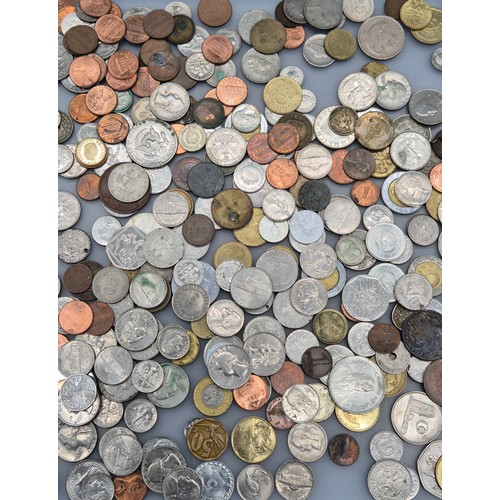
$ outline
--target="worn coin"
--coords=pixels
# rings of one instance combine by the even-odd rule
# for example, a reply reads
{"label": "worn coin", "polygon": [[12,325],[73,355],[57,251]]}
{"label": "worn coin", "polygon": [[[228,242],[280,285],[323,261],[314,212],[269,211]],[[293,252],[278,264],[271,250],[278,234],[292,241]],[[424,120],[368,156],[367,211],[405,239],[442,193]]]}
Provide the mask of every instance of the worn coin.
{"label": "worn coin", "polygon": [[241,470],[237,478],[236,485],[238,493],[243,500],[268,500],[272,495],[274,488],[274,479],[272,473],[267,469],[261,465],[256,464],[252,464]]}
{"label": "worn coin", "polygon": [[304,500],[311,495],[314,485],[314,475],[309,466],[301,461],[293,460],[282,463],[276,472],[275,481],[276,489],[281,496],[287,500]]}
{"label": "worn coin", "polygon": [[283,410],[286,416],[296,423],[303,423],[311,421],[315,417],[319,410],[319,406],[320,402],[318,394],[309,385],[303,384],[294,384],[287,389],[283,394],[282,399]]}
{"label": "worn coin", "polygon": [[162,492],[165,499],[184,497],[190,500],[198,500],[202,498],[203,484],[201,477],[196,471],[188,467],[183,466],[172,469],[165,477],[162,484]]}
{"label": "worn coin", "polygon": [[97,443],[97,433],[95,427],[92,423],[80,426],[72,426],[64,424],[60,424],[58,430],[58,457],[69,462],[78,462],[88,457],[94,449]]}
{"label": "worn coin", "polygon": [[358,444],[355,438],[347,434],[338,434],[331,438],[328,444],[328,453],[333,462],[341,466],[349,466],[355,463],[359,457],[360,449]]}
{"label": "worn coin", "polygon": [[426,308],[432,299],[433,293],[432,286],[426,277],[416,273],[408,273],[398,279],[394,288],[394,294],[398,302],[404,307],[413,311]]}
{"label": "worn coin", "polygon": [[429,492],[438,498],[442,498],[442,492],[440,484],[438,482],[438,477],[437,464],[442,454],[442,440],[435,440],[424,449],[417,460],[417,466],[419,477],[423,487]]}
{"label": "worn coin", "polygon": [[423,382],[425,391],[431,400],[440,406],[442,406],[442,361],[443,360],[439,359],[432,362],[425,370],[423,378]]}
{"label": "worn coin", "polygon": [[412,241],[418,245],[424,246],[428,246],[434,243],[438,239],[440,232],[438,223],[432,218],[426,215],[417,215],[408,221],[407,228],[408,235]]}
{"label": "worn coin", "polygon": [[375,79],[366,73],[359,72],[357,73],[353,73],[345,77],[340,83],[338,87],[338,98],[342,105],[347,106],[357,111],[363,110],[368,108],[374,104],[378,95],[378,87]]}
{"label": "worn coin", "polygon": [[303,57],[311,66],[323,68],[331,65],[335,61],[326,51],[324,47],[326,36],[325,34],[316,34],[309,37],[305,42],[303,48]]}
{"label": "worn coin", "polygon": [[327,438],[326,433],[320,425],[314,422],[307,423],[299,423],[293,426],[288,435],[288,446],[290,451],[295,457],[303,462],[312,462],[318,460],[325,452],[327,448]]}
{"label": "worn coin", "polygon": [[266,418],[273,427],[274,428],[280,430],[289,430],[296,424],[286,416],[283,411],[282,404],[282,397],[278,397],[271,400],[268,405],[266,409]]}
{"label": "worn coin", "polygon": [[412,480],[411,475],[406,466],[396,460],[388,459],[381,459],[374,464],[370,469],[368,475],[368,489],[375,500],[384,500],[386,497],[385,491],[391,491],[391,495],[394,499],[403,500],[409,497],[412,486]]}
{"label": "worn coin", "polygon": [[370,442],[370,453],[375,461],[383,459],[392,459],[398,461],[403,457],[403,443],[397,435],[389,431],[382,431],[373,436]]}
{"label": "worn coin", "polygon": [[386,60],[395,57],[403,48],[405,41],[405,34],[403,29],[399,22],[387,16],[373,16],[366,20],[360,27],[358,31],[358,42],[361,49],[368,56],[378,60]]}

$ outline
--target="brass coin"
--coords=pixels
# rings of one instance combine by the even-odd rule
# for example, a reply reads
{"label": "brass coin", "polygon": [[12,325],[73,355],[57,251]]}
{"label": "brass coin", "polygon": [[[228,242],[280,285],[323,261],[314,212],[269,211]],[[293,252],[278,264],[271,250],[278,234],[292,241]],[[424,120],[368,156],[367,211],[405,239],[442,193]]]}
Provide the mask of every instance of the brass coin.
{"label": "brass coin", "polygon": [[401,393],[405,387],[407,382],[407,371],[405,370],[397,374],[390,374],[383,372],[386,384],[386,388],[385,397],[393,397]]}
{"label": "brass coin", "polygon": [[273,453],[276,443],[276,436],[273,427],[265,420],[259,417],[246,417],[239,421],[234,427],[231,436],[231,445],[236,456],[247,463],[259,463],[267,459]]}
{"label": "brass coin", "polygon": [[408,208],[408,206],[399,200],[399,199],[396,194],[395,189],[395,188],[397,184],[397,178],[396,180],[392,182],[390,186],[388,191],[389,197],[393,203],[400,207],[404,208]]}
{"label": "brass coin", "polygon": [[198,339],[196,335],[191,331],[187,330],[187,332],[189,339],[189,348],[187,353],[182,357],[178,359],[172,361],[172,363],[182,366],[187,365],[195,361],[199,353],[200,348],[200,344]]}
{"label": "brass coin", "polygon": [[345,106],[339,106],[332,110],[329,119],[329,125],[332,131],[339,135],[346,136],[352,134],[355,130],[355,126],[358,119],[358,115],[355,110],[349,107]]}
{"label": "brass coin", "polygon": [[196,407],[202,414],[209,416],[218,416],[226,412],[232,404],[233,398],[233,392],[230,390],[221,388],[215,385],[210,377],[203,377],[198,383],[194,389],[193,396],[193,400]]}
{"label": "brass coin", "polygon": [[274,19],[262,19],[253,25],[250,34],[250,42],[254,49],[263,54],[272,54],[276,53],[282,49],[286,42],[287,36],[285,28],[280,22]]}
{"label": "brass coin", "polygon": [[264,88],[263,99],[266,106],[273,112],[283,115],[295,111],[300,105],[302,98],[302,90],[299,84],[294,80],[288,77],[278,77],[269,81]]}
{"label": "brass coin", "polygon": [[429,44],[434,44],[438,43],[442,41],[442,11],[439,9],[431,8],[432,13],[432,17],[430,22],[424,29],[420,30],[411,30],[413,37],[422,43]]}
{"label": "brass coin", "polygon": [[347,429],[353,432],[363,432],[373,427],[378,421],[380,414],[380,406],[370,412],[365,414],[353,414],[346,412],[337,406],[335,408],[335,413],[339,422]]}
{"label": "brass coin", "polygon": [[206,316],[205,316],[199,320],[190,323],[191,330],[198,338],[206,340],[212,338],[213,332],[209,328],[206,320]]}
{"label": "brass coin", "polygon": [[440,456],[437,461],[436,463],[435,470],[435,478],[438,485],[442,490],[442,456]]}
{"label": "brass coin", "polygon": [[411,30],[423,30],[431,22],[432,16],[432,8],[423,0],[409,0],[402,5],[400,12],[400,16],[401,22]]}
{"label": "brass coin", "polygon": [[389,68],[384,64],[380,62],[376,61],[373,61],[366,64],[361,68],[361,72],[367,73],[368,74],[374,78],[375,78],[382,73],[389,70]]}
{"label": "brass coin", "polygon": [[357,49],[357,43],[355,38],[350,31],[342,29],[334,29],[327,34],[324,43],[324,48],[328,55],[333,58],[339,60],[347,60],[354,56]]}
{"label": "brass coin", "polygon": [[426,203],[426,208],[430,216],[437,221],[439,221],[438,210],[439,205],[442,200],[442,193],[440,193],[436,190],[432,189],[431,195],[429,199]]}
{"label": "brass coin", "polygon": [[324,285],[328,291],[334,288],[338,283],[340,278],[340,274],[338,268],[336,268],[333,273],[328,276],[325,278],[319,279]]}
{"label": "brass coin", "polygon": [[380,150],[389,146],[394,138],[394,127],[392,119],[383,112],[372,111],[374,112],[367,112],[358,119],[355,126],[355,136],[359,143],[370,150]]}
{"label": "brass coin", "polygon": [[237,260],[243,263],[247,267],[252,267],[252,255],[250,251],[246,246],[239,242],[226,242],[217,249],[214,254],[214,267],[218,267],[220,263],[226,260]]}
{"label": "brass coin", "polygon": [[435,262],[431,260],[423,260],[421,263],[416,265],[413,272],[417,273],[425,277],[430,283],[434,291],[442,287],[442,267]]}
{"label": "brass coin", "polygon": [[326,344],[335,344],[341,341],[347,335],[348,325],[346,318],[341,312],[333,309],[325,309],[317,314],[314,318],[313,323],[313,332],[318,338],[322,342]]}
{"label": "brass coin", "polygon": [[260,220],[264,217],[264,211],[260,208],[254,208],[253,211],[252,217],[246,225],[239,229],[234,230],[233,234],[236,239],[243,244],[249,247],[254,247],[261,246],[267,242],[261,236],[258,229]]}
{"label": "brass coin", "polygon": [[385,178],[392,174],[395,170],[396,166],[393,162],[390,156],[390,147],[387,147],[379,151],[375,151],[372,153],[375,160],[375,170],[371,177],[378,178]]}
{"label": "brass coin", "polygon": [[92,137],[84,139],[78,143],[75,152],[75,158],[81,165],[87,168],[95,168],[101,166],[106,161],[108,154],[108,150],[106,145],[102,140]]}
{"label": "brass coin", "polygon": [[228,229],[239,229],[249,222],[252,216],[253,210],[253,205],[251,200],[247,194],[237,189],[226,189],[217,194],[212,201],[211,210],[212,215],[216,223],[222,227]]}
{"label": "brass coin", "polygon": [[215,460],[221,456],[227,448],[228,440],[228,434],[223,424],[216,419],[208,418],[202,418],[195,422],[193,426],[188,430],[186,438],[189,450],[193,455],[200,460],[207,461]]}

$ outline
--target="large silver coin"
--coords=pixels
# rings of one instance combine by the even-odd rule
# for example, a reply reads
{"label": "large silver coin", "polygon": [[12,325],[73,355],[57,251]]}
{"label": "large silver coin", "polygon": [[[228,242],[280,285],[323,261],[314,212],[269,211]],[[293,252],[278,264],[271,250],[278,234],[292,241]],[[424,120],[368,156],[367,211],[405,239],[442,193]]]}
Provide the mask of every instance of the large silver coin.
{"label": "large silver coin", "polygon": [[168,294],[169,288],[167,282],[159,273],[152,271],[148,271],[146,272],[141,272],[133,278],[130,284],[130,294],[133,301],[138,307],[147,309],[156,307],[163,303]]}
{"label": "large silver coin", "polygon": [[93,223],[91,233],[93,238],[95,242],[101,245],[106,246],[108,242],[116,231],[122,228],[120,221],[114,217],[110,216],[104,216],[99,218]]}
{"label": "large silver coin", "polygon": [[271,299],[273,292],[273,288],[271,279],[266,272],[259,268],[255,267],[247,267],[237,272],[233,277],[230,290],[233,300],[240,306],[246,309],[256,309],[265,305]]}
{"label": "large silver coin", "polygon": [[317,414],[319,410],[320,402],[318,394],[307,384],[294,384],[286,389],[282,397],[282,405],[284,414],[295,423],[303,423],[310,422]]}
{"label": "large silver coin", "polygon": [[246,12],[241,16],[238,22],[238,32],[244,42],[250,45],[250,33],[253,26],[259,21],[263,19],[271,19],[274,17],[266,11],[259,9],[254,9]]}
{"label": "large silver coin", "polygon": [[383,263],[375,265],[369,272],[368,275],[375,277],[380,281],[390,296],[389,300],[391,303],[396,301],[394,293],[394,288],[397,281],[404,273],[401,268],[393,264],[389,263]]}
{"label": "large silver coin", "polygon": [[430,141],[432,136],[430,127],[425,126],[421,124],[416,121],[408,114],[399,116],[393,120],[394,128],[394,136],[399,135],[404,132],[415,132],[420,134]]}
{"label": "large silver coin", "polygon": [[75,426],[79,426],[84,425],[94,420],[95,425],[95,418],[99,410],[100,406],[100,398],[98,395],[95,399],[92,405],[87,408],[88,409],[77,411],[71,411],[66,408],[62,403],[61,397],[59,394],[58,401],[58,418],[63,422],[68,425]]}
{"label": "large silver coin", "polygon": [[[281,63],[278,54],[262,54],[251,47],[244,55],[241,61],[241,68],[244,75],[251,81],[255,83],[266,83],[278,75],[281,67]],[[244,38],[241,32],[239,33]]]}
{"label": "large silver coin", "polygon": [[243,326],[244,320],[244,312],[234,301],[225,299],[214,302],[208,309],[206,316],[207,325],[212,332],[222,337],[229,337],[234,335],[240,331]]}
{"label": "large silver coin", "polygon": [[269,376],[275,373],[282,367],[286,357],[284,345],[273,335],[266,333],[256,333],[248,338],[244,344],[244,349],[249,355],[252,373],[261,376]]}
{"label": "large silver coin", "polygon": [[324,221],[327,228],[334,233],[342,235],[352,233],[359,225],[361,221],[361,213],[357,205],[349,198],[342,196],[333,196],[330,202],[324,212]]}
{"label": "large silver coin", "polygon": [[275,317],[284,327],[294,329],[301,328],[306,325],[311,321],[312,317],[299,313],[293,306],[290,299],[290,289],[280,292],[275,296],[273,304],[273,312]]}
{"label": "large silver coin", "polygon": [[368,334],[375,324],[367,322],[357,322],[350,328],[347,339],[349,347],[353,352],[359,356],[366,357],[370,357],[375,355],[375,352],[370,345],[368,341]]}
{"label": "large silver coin", "polygon": [[395,71],[386,71],[375,77],[378,87],[378,96],[376,101],[378,105],[385,109],[392,110],[402,109],[408,102],[411,96],[411,87],[410,83],[404,75]]}
{"label": "large silver coin", "polygon": [[267,333],[273,335],[284,345],[285,341],[285,331],[282,325],[274,318],[270,316],[259,316],[249,321],[246,325],[243,334],[243,341],[246,342],[248,338],[256,334],[261,333]]}
{"label": "large silver coin", "polygon": [[[144,249],[143,249],[145,260],[152,265],[163,269],[173,267],[182,257],[184,249],[183,242],[179,235],[169,228],[160,228],[154,230],[145,237]],[[157,198],[156,202],[161,199]]]}
{"label": "large silver coin", "polygon": [[341,104],[349,107],[357,111],[361,111],[370,108],[375,102],[378,96],[378,86],[376,80],[371,76],[366,73],[360,72],[347,75],[339,84],[338,89],[338,97]]}
{"label": "large silver coin", "polygon": [[103,462],[107,469],[113,474],[117,476],[125,476],[135,471],[139,466],[142,460],[142,448],[138,440],[133,436],[125,434],[121,435],[117,435],[111,438],[103,450],[102,457]]}
{"label": "large silver coin", "polygon": [[329,30],[338,26],[342,20],[343,14],[342,8],[336,0],[331,0],[327,1],[323,0],[309,0],[304,6],[304,15],[309,24],[310,24],[316,28],[324,30]]}
{"label": "large silver coin", "polygon": [[72,426],[64,424],[59,425],[58,436],[58,456],[63,460],[70,462],[78,462],[88,457],[93,451],[97,443],[97,432],[92,422],[82,426]]}
{"label": "large silver coin", "polygon": [[117,321],[115,327],[115,334],[118,342],[121,346],[129,351],[137,351],[145,349],[151,345],[156,339],[158,332],[158,324],[153,314],[145,309],[139,308],[135,308],[124,313]]}
{"label": "large silver coin", "polygon": [[436,462],[442,455],[442,440],[436,440],[428,445],[421,453],[417,461],[417,467],[420,480],[424,489],[439,498],[442,498],[442,491],[437,483],[435,475]]}
{"label": "large silver coin", "polygon": [[423,246],[428,246],[438,240],[440,233],[439,224],[431,217],[423,214],[414,216],[407,224],[407,230],[409,238],[418,245]]}
{"label": "large silver coin", "polygon": [[372,227],[368,232],[366,236],[366,246],[369,253],[377,259],[383,262],[390,262],[402,256],[406,246],[405,235],[399,227],[393,224],[387,223],[379,223]]}
{"label": "large silver coin", "polygon": [[300,256],[300,264],[305,273],[311,277],[319,279],[329,277],[335,270],[337,257],[335,252],[330,245],[323,243],[311,243],[305,247]]}
{"label": "large silver coin", "polygon": [[236,485],[238,493],[243,500],[268,500],[272,495],[274,488],[274,479],[272,473],[266,468],[259,464],[251,464],[242,469],[238,475]]}
{"label": "large silver coin", "polygon": [[432,192],[432,185],[429,177],[421,172],[415,171],[410,171],[404,173],[398,180],[395,189],[395,194],[400,201],[408,206],[419,206],[419,207],[427,202],[431,196]]}
{"label": "large silver coin", "polygon": [[305,244],[309,244],[317,242],[322,236],[324,232],[324,224],[322,219],[316,212],[309,210],[302,210],[296,212],[291,218],[289,223],[291,236],[300,243]]}
{"label": "large silver coin", "polygon": [[73,374],[87,374],[92,370],[95,358],[94,350],[86,342],[78,342],[76,339],[65,344],[58,350],[58,369],[60,373],[66,377],[68,377]]}
{"label": "large silver coin", "polygon": [[182,467],[186,465],[185,459],[178,449],[168,446],[159,446],[150,450],[144,457],[141,467],[142,476],[148,488],[157,493],[161,493],[163,481],[168,473],[177,467]]}
{"label": "large silver coin", "polygon": [[151,109],[157,118],[169,122],[177,120],[184,116],[188,110],[190,105],[189,96],[187,92],[181,85],[172,82],[168,82],[160,85],[151,93],[150,100]]}
{"label": "large silver coin", "polygon": [[370,18],[374,11],[374,0],[344,0],[342,3],[342,8],[344,13],[347,18],[355,22],[363,22]]}
{"label": "large silver coin", "polygon": [[243,386],[249,380],[251,373],[251,369],[249,356],[243,349],[233,345],[222,345],[216,349],[208,359],[207,366],[210,376],[215,383],[220,387],[224,389],[234,389]]}
{"label": "large silver coin", "polygon": [[327,292],[326,288],[322,282],[314,278],[305,278],[297,281],[290,289],[290,299],[293,306],[299,313],[309,316],[315,315],[325,308],[328,300]]}
{"label": "large silver coin", "polygon": [[405,41],[405,33],[400,23],[389,16],[374,16],[365,21],[360,27],[358,31],[358,42],[361,49],[368,56],[378,60],[386,60],[395,57],[403,48]]}
{"label": "large silver coin", "polygon": [[353,278],[346,283],[342,292],[342,302],[347,312],[352,316],[359,321],[373,321],[383,316],[389,305],[390,297],[380,281],[376,278],[366,275],[361,275]]}
{"label": "large silver coin", "polygon": [[322,68],[331,65],[335,60],[327,54],[324,48],[324,43],[326,36],[325,34],[316,34],[309,37],[305,42],[303,48],[303,57],[311,66]]}
{"label": "large silver coin", "polygon": [[197,321],[206,315],[209,309],[209,296],[205,289],[196,284],[185,284],[177,289],[172,298],[172,308],[177,317],[185,321]]}
{"label": "large silver coin", "polygon": [[388,500],[388,491],[392,500],[408,500],[412,487],[412,480],[411,475],[406,466],[396,460],[388,459],[381,459],[372,466],[368,474],[368,489],[375,500]]}

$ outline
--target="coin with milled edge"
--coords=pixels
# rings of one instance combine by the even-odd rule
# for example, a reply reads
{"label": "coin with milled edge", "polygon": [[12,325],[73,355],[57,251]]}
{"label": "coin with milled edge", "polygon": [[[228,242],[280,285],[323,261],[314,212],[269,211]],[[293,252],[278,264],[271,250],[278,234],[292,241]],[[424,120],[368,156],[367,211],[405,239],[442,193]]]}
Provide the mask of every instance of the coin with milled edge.
{"label": "coin with milled edge", "polygon": [[430,283],[425,277],[417,273],[409,273],[399,278],[394,288],[394,294],[397,301],[404,307],[413,311],[426,308],[432,299],[433,295],[432,285]]}
{"label": "coin with milled edge", "polygon": [[276,472],[275,481],[276,488],[279,494],[286,500],[304,500],[311,495],[314,485],[314,474],[308,465],[300,461],[293,460],[282,463]]}
{"label": "coin with milled edge", "polygon": [[309,385],[303,384],[294,384],[285,391],[282,397],[283,410],[286,416],[296,423],[303,423],[311,421],[315,417],[319,410],[319,406],[320,402],[318,394]]}
{"label": "coin with milled edge", "polygon": [[203,482],[199,474],[195,470],[184,466],[175,468],[168,473],[165,477],[162,484],[162,492],[165,499],[184,498],[191,500],[198,500],[202,498]]}

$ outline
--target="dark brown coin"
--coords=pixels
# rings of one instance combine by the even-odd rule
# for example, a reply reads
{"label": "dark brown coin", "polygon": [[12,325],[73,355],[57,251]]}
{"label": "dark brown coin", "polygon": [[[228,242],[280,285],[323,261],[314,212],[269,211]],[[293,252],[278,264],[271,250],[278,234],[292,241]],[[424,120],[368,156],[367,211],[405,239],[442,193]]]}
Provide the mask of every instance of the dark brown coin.
{"label": "dark brown coin", "polygon": [[69,266],[64,273],[62,281],[67,290],[73,293],[80,293],[85,291],[91,286],[93,277],[91,269],[83,263],[77,263]]}
{"label": "dark brown coin", "polygon": [[233,54],[233,47],[231,42],[226,36],[215,34],[207,37],[202,44],[202,52],[205,59],[214,64],[220,65],[227,63]]}
{"label": "dark brown coin", "polygon": [[278,154],[274,150],[270,148],[268,141],[268,133],[260,133],[255,135],[248,141],[247,148],[247,153],[250,158],[257,163],[265,165],[270,163],[276,159]]}
{"label": "dark brown coin", "polygon": [[171,169],[172,174],[172,178],[175,184],[181,189],[188,191],[190,190],[189,186],[187,182],[189,171],[196,165],[202,161],[195,157],[184,157],[177,162]]}
{"label": "dark brown coin", "polygon": [[414,312],[406,318],[403,324],[402,331],[402,339],[405,346],[412,355],[424,361],[433,361],[442,357],[442,315],[436,311],[428,310],[419,310]]}
{"label": "dark brown coin", "polygon": [[296,112],[292,112],[282,116],[276,124],[287,123],[295,127],[299,133],[299,137],[300,139],[297,148],[301,149],[311,142],[313,135],[313,128],[311,123],[308,118],[304,115],[300,113]]}
{"label": "dark brown coin", "polygon": [[327,184],[322,180],[307,180],[299,189],[298,199],[301,207],[308,210],[312,210],[317,212],[325,209],[330,202],[331,194]]}
{"label": "dark brown coin", "polygon": [[325,348],[318,346],[312,346],[303,353],[301,360],[301,364],[303,369],[306,374],[314,378],[319,378],[326,375],[331,371],[332,365],[332,356]]}
{"label": "dark brown coin", "polygon": [[220,167],[210,162],[200,162],[192,167],[188,173],[187,180],[189,189],[196,195],[203,198],[210,198],[214,196],[222,190],[224,185],[224,175]]}
{"label": "dark brown coin", "polygon": [[266,418],[273,428],[280,430],[289,430],[296,424],[286,416],[283,410],[281,397],[276,397],[270,401],[266,409]]}
{"label": "dark brown coin", "polygon": [[277,5],[275,9],[275,16],[276,20],[280,22],[285,28],[293,28],[298,26],[298,25],[289,19],[285,14],[283,9],[283,5],[284,1],[282,0]]}
{"label": "dark brown coin", "polygon": [[79,176],[76,186],[76,191],[79,197],[87,201],[91,201],[95,200],[99,198],[99,192],[100,176],[94,173],[88,173],[80,177]]}
{"label": "dark brown coin", "polygon": [[183,236],[188,243],[197,247],[206,245],[211,242],[215,234],[215,228],[213,222],[209,217],[201,214],[195,214],[188,217],[183,224],[182,231]]}
{"label": "dark brown coin", "polygon": [[109,13],[111,10],[111,0],[98,0],[100,1],[92,0],[79,0],[79,5],[82,11],[89,16],[95,17],[99,17]]}
{"label": "dark brown coin", "polygon": [[195,25],[192,19],[185,15],[182,14],[173,16],[175,24],[173,30],[169,36],[168,35],[168,40],[173,43],[180,44],[186,43],[192,39],[195,33]]}
{"label": "dark brown coin", "polygon": [[426,367],[423,377],[423,383],[425,391],[431,400],[440,406],[442,406],[442,358],[434,361]]}
{"label": "dark brown coin", "polygon": [[335,464],[342,466],[349,466],[355,463],[359,457],[360,449],[356,439],[347,434],[338,434],[331,439],[328,445],[328,452],[330,457]]}
{"label": "dark brown coin", "polygon": [[268,142],[270,147],[276,152],[280,154],[287,154],[293,152],[298,147],[300,140],[298,129],[289,123],[278,123],[270,129],[268,136]]}
{"label": "dark brown coin", "polygon": [[112,327],[114,323],[115,317],[114,313],[112,309],[108,304],[104,302],[97,301],[95,302],[90,302],[88,306],[92,309],[93,315],[93,320],[91,325],[87,332],[88,334],[98,336],[102,335],[108,332]]}
{"label": "dark brown coin", "polygon": [[335,182],[343,185],[351,183],[355,181],[345,173],[343,166],[343,162],[348,152],[348,149],[340,149],[332,153],[332,170],[328,173],[328,177]]}
{"label": "dark brown coin", "polygon": [[98,47],[99,40],[95,30],[91,27],[86,25],[78,25],[70,28],[64,36],[64,46],[72,55],[85,55],[94,51]]}
{"label": "dark brown coin", "polygon": [[[88,289],[81,293],[73,293],[74,298],[79,300],[86,301],[97,300],[92,290],[92,285]],[[85,264],[92,272],[93,280],[96,275],[98,271],[100,271],[103,267],[102,265],[94,261],[89,261],[85,260]]]}
{"label": "dark brown coin", "polygon": [[147,64],[147,68],[150,76],[156,80],[163,82],[169,81],[176,77],[180,69],[180,63],[177,57],[169,51],[154,52],[150,57]]}
{"label": "dark brown coin", "polygon": [[135,83],[137,79],[137,72],[129,78],[125,79],[119,79],[115,77],[108,72],[106,75],[106,81],[108,85],[112,88],[117,91],[123,91],[131,88]]}
{"label": "dark brown coin", "polygon": [[391,318],[395,326],[400,330],[402,329],[405,319],[410,316],[414,311],[407,309],[399,304],[396,304],[392,312]]}
{"label": "dark brown coin", "polygon": [[285,27],[278,20],[266,18],[258,21],[252,26],[250,33],[250,41],[255,50],[264,54],[273,54],[278,52],[284,47],[287,37]]}
{"label": "dark brown coin", "polygon": [[152,38],[159,39],[165,38],[172,33],[175,24],[173,15],[163,9],[155,9],[148,13],[144,18],[144,29],[147,35],[148,35]]}
{"label": "dark brown coin", "polygon": [[144,22],[145,16],[139,15],[135,15],[127,18],[125,22],[126,28],[125,39],[133,44],[141,44],[149,40],[150,36],[146,32],[144,28]]}
{"label": "dark brown coin", "polygon": [[69,70],[69,75],[71,79],[78,87],[89,88],[96,84],[100,80],[101,70],[99,63],[90,56],[83,56],[76,58],[71,62]]}
{"label": "dark brown coin", "polygon": [[351,196],[354,202],[360,206],[367,207],[372,205],[376,203],[380,196],[380,189],[377,184],[373,181],[369,179],[364,180],[355,182],[351,189]]}
{"label": "dark brown coin", "polygon": [[233,230],[238,229],[246,225],[252,217],[253,213],[253,205],[251,200],[247,194],[237,189],[226,189],[215,196],[212,202],[211,209],[212,216],[217,224],[224,228]]}
{"label": "dark brown coin", "polygon": [[116,476],[113,480],[115,490],[114,493],[116,500],[143,500],[147,493],[148,489],[142,478],[141,472],[139,470],[126,476]]}
{"label": "dark brown coin", "polygon": [[196,103],[193,110],[193,115],[195,122],[207,129],[214,128],[221,124],[225,117],[223,105],[219,100],[211,98],[203,98]]}
{"label": "dark brown coin", "polygon": [[124,37],[126,30],[125,22],[120,17],[113,14],[106,14],[98,19],[95,25],[95,31],[100,41],[106,44],[113,44],[119,42]]}
{"label": "dark brown coin", "polygon": [[283,395],[286,390],[291,386],[295,384],[303,384],[305,379],[304,372],[300,366],[288,360],[287,360],[277,372],[270,377],[272,387],[276,393]]}
{"label": "dark brown coin", "polygon": [[408,0],[385,0],[384,6],[384,10],[387,15],[388,16],[393,18],[394,19],[399,20],[400,18],[400,10],[402,6]]}
{"label": "dark brown coin", "polygon": [[118,79],[125,80],[134,77],[138,70],[139,66],[139,62],[137,56],[132,52],[128,50],[120,50],[111,55],[108,61],[108,74],[109,74]]}
{"label": "dark brown coin", "polygon": [[372,175],[375,170],[376,164],[372,153],[367,150],[359,148],[349,150],[344,159],[343,164],[343,168],[346,174],[353,179],[360,180],[366,179]]}
{"label": "dark brown coin", "polygon": [[442,130],[439,130],[434,136],[431,141],[431,145],[433,150],[438,157],[442,159]]}
{"label": "dark brown coin", "polygon": [[68,111],[72,119],[78,123],[84,124],[85,123],[89,123],[95,121],[98,117],[89,110],[86,104],[86,94],[78,94],[71,100],[68,107]]}
{"label": "dark brown coin", "polygon": [[153,53],[158,52],[162,52],[164,51],[171,52],[171,48],[169,44],[164,40],[150,39],[143,44],[140,49],[139,54],[140,61],[145,65],[147,65],[149,58]]}
{"label": "dark brown coin", "polygon": [[179,71],[176,77],[171,81],[180,85],[185,89],[188,90],[196,85],[197,81],[191,78],[186,72],[186,62],[189,57],[183,56],[179,56],[178,58],[180,65]]}
{"label": "dark brown coin", "polygon": [[[190,105],[185,115],[175,122],[173,123],[178,123],[184,125],[186,125],[194,122],[194,107],[198,101],[192,96],[189,96],[190,101]],[[212,96],[206,95],[204,96],[206,97],[210,97]],[[214,90],[216,89],[211,89]]]}
{"label": "dark brown coin", "polygon": [[109,144],[116,144],[125,140],[129,130],[129,124],[125,117],[116,113],[111,113],[102,117],[101,117],[97,124],[97,132],[100,139]]}
{"label": "dark brown coin", "polygon": [[331,113],[329,119],[329,125],[333,132],[339,135],[345,136],[354,133],[356,121],[357,121],[358,117],[357,113],[352,108],[345,106],[339,106],[334,109]]}
{"label": "dark brown coin", "polygon": [[378,323],[372,327],[368,334],[368,340],[370,345],[377,353],[386,354],[390,354],[396,350],[400,343],[400,333],[394,326],[386,323]]}
{"label": "dark brown coin", "polygon": [[197,13],[200,20],[206,25],[212,27],[216,27],[221,26],[228,22],[232,14],[232,6],[230,0],[200,0],[197,9]]}

